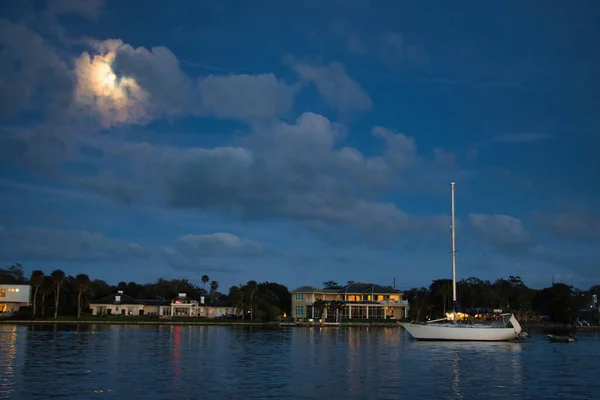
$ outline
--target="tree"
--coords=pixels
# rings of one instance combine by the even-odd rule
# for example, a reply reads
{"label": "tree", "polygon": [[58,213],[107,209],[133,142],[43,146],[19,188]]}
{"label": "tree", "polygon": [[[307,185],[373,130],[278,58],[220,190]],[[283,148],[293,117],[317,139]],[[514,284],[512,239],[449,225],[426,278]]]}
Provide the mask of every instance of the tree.
{"label": "tree", "polygon": [[218,281],[214,280],[212,280],[210,285],[211,297],[211,305],[214,301],[214,298],[217,290],[219,286],[218,283]]}
{"label": "tree", "polygon": [[60,290],[61,286],[65,279],[65,274],[62,270],[59,269],[55,270],[51,273],[52,282],[53,281],[55,285],[55,302],[54,319],[56,319],[58,315],[59,300],[60,294]]}
{"label": "tree", "polygon": [[55,286],[51,276],[46,276],[45,275],[43,284],[41,288],[42,298],[42,308],[41,312],[42,316],[45,316],[46,301],[46,297],[54,293]]}
{"label": "tree", "polygon": [[78,274],[75,279],[77,289],[78,293],[77,314],[77,318],[79,319],[81,315],[81,298],[84,292],[89,289],[90,283],[90,278],[85,274]]}
{"label": "tree", "polygon": [[25,283],[25,278],[23,270],[22,265],[18,263],[16,263],[8,267],[0,269],[0,284],[21,284]]}
{"label": "tree", "polygon": [[245,288],[250,300],[250,318],[251,322],[253,322],[254,312],[254,304],[253,299],[258,289],[258,286],[256,281],[252,280],[247,282]]}
{"label": "tree", "polygon": [[31,275],[31,284],[34,288],[33,305],[33,314],[34,318],[36,317],[37,313],[37,299],[38,291],[40,288],[44,283],[44,275],[43,271],[39,270],[34,270]]}
{"label": "tree", "polygon": [[330,280],[331,281],[322,282],[324,289],[341,289],[341,287],[336,281]]}
{"label": "tree", "polygon": [[340,323],[340,315],[343,310],[345,306],[345,305],[342,301],[334,300],[329,303],[329,307],[335,312],[336,323]]}
{"label": "tree", "polygon": [[206,285],[210,280],[209,276],[205,274],[203,276],[202,274],[201,280],[203,283],[204,288],[206,291]]}
{"label": "tree", "polygon": [[317,311],[317,315],[315,317],[319,318],[323,318],[324,311],[327,307],[327,302],[326,302],[322,299],[316,299],[313,304],[313,308]]}

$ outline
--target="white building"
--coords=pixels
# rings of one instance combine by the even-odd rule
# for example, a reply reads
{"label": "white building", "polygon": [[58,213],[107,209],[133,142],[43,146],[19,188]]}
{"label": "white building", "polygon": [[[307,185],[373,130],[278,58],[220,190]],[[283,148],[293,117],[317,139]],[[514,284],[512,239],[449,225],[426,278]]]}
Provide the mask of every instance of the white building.
{"label": "white building", "polygon": [[241,312],[232,306],[208,306],[191,298],[187,297],[186,293],[178,293],[178,296],[171,300],[161,299],[136,299],[123,293],[123,290],[118,292],[97,300],[91,301],[89,306],[94,316],[98,315],[147,316],[174,317],[199,317],[214,318],[232,314],[241,315]]}
{"label": "white building", "polygon": [[2,284],[0,287],[0,313],[13,312],[18,311],[21,306],[27,306],[31,304],[31,287],[28,285]]}

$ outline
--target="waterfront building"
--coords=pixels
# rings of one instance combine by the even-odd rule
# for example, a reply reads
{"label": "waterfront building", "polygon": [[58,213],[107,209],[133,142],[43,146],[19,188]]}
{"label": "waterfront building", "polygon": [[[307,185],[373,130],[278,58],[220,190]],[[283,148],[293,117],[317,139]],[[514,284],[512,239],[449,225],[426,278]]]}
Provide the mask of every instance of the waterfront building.
{"label": "waterfront building", "polygon": [[[340,320],[347,319],[393,319],[400,320],[407,317],[409,309],[408,301],[403,299],[403,292],[389,286],[385,286],[369,283],[351,283],[339,289],[321,289],[309,286],[303,286],[291,291],[292,299],[292,316],[295,321],[321,318],[326,319],[335,317],[335,311],[330,306],[334,304],[340,304],[339,315]],[[315,302],[319,301],[326,302],[321,316],[319,314],[319,307],[315,307]]]}
{"label": "waterfront building", "polygon": [[174,299],[137,299],[127,295],[120,289],[118,292],[97,300],[91,301],[89,305],[93,315],[109,315],[140,316],[145,315],[149,316],[172,317],[199,317],[214,318],[226,315],[242,315],[231,304],[204,305],[201,297],[201,303],[191,298],[187,297],[186,293],[179,293]]}
{"label": "waterfront building", "polygon": [[27,306],[31,304],[31,289],[30,285],[6,284],[0,284],[0,313],[10,313],[17,312],[21,306]]}

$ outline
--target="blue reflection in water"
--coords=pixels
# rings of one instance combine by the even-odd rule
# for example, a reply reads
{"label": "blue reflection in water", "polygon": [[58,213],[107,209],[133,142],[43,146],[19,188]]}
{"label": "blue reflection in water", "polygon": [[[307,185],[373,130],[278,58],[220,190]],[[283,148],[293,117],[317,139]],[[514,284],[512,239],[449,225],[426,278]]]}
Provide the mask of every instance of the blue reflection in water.
{"label": "blue reflection in water", "polygon": [[324,398],[373,399],[423,398],[428,399],[512,398],[595,398],[600,386],[595,378],[598,372],[596,366],[600,350],[598,334],[578,334],[578,342],[572,345],[549,343],[540,335],[521,343],[479,343],[419,342],[411,339],[399,328],[287,328],[279,330],[216,326],[131,326],[89,325],[49,327],[0,325],[0,398],[31,399],[55,397],[71,399],[121,399],[125,397],[145,399],[320,399]]}

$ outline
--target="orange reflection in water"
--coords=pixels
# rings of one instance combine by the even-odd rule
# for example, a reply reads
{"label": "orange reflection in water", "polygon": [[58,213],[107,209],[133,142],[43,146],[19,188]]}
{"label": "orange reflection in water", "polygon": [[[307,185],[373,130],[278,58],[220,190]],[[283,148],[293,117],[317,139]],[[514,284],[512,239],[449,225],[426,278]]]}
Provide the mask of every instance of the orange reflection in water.
{"label": "orange reflection in water", "polygon": [[0,397],[9,396],[9,398],[13,389],[14,381],[14,364],[17,353],[16,348],[17,326],[0,326]]}

